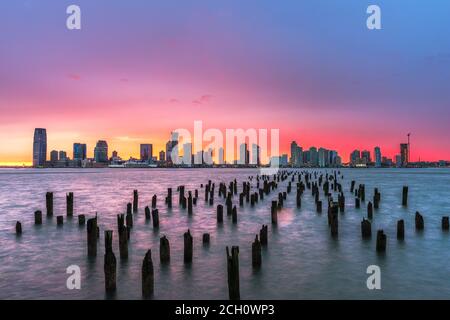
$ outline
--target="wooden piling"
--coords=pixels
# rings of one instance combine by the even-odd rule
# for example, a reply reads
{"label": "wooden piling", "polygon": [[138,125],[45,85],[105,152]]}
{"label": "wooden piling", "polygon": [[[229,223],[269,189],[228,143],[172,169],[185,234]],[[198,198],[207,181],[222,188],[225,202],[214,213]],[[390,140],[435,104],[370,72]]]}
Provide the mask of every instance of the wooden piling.
{"label": "wooden piling", "polygon": [[153,195],[152,199],[152,203],[151,207],[154,208],[156,208],[157,204],[157,198],[156,194],[154,195]]}
{"label": "wooden piling", "polygon": [[202,237],[202,241],[203,245],[209,245],[210,241],[210,234],[208,233],[204,233]]}
{"label": "wooden piling", "polygon": [[114,292],[116,289],[116,258],[113,252],[112,248],[112,244],[113,230],[105,230],[105,244],[104,265],[105,287],[106,292]]}
{"label": "wooden piling", "polygon": [[134,190],[133,193],[133,213],[137,213],[138,211],[138,190]]}
{"label": "wooden piling", "polygon": [[85,215],[81,214],[82,215],[78,215],[78,222],[79,226],[84,226],[85,224]]}
{"label": "wooden piling", "polygon": [[22,226],[20,221],[17,221],[15,226],[16,234],[17,235],[21,235],[22,233]]}
{"label": "wooden piling", "polygon": [[151,220],[151,214],[150,209],[147,205],[144,210],[145,212],[145,220],[147,221]]}
{"label": "wooden piling", "polygon": [[261,229],[259,235],[260,233],[260,241],[262,246],[267,246],[268,242],[268,229],[267,225],[263,225]]}
{"label": "wooden piling", "polygon": [[166,199],[166,203],[168,207],[168,208],[172,208],[172,188],[168,188],[168,195]]}
{"label": "wooden piling", "polygon": [[144,298],[148,298],[152,296],[154,291],[154,271],[152,259],[151,254],[151,250],[149,249],[146,254],[143,261],[142,266],[142,294]]}
{"label": "wooden piling", "polygon": [[126,226],[132,228],[133,226],[133,216],[131,212],[127,212],[126,217]]}
{"label": "wooden piling", "polygon": [[400,240],[404,240],[404,220],[402,219],[397,221],[397,239]]}
{"label": "wooden piling", "polygon": [[62,226],[63,224],[63,216],[59,215],[61,216],[57,216],[57,224],[58,226]]}
{"label": "wooden piling", "polygon": [[368,219],[372,220],[373,216],[373,207],[372,202],[369,201],[367,205],[367,209]]}
{"label": "wooden piling", "polygon": [[272,224],[277,224],[277,202],[275,199],[273,202],[272,200],[271,211],[271,218]]}
{"label": "wooden piling", "polygon": [[317,201],[316,204],[316,211],[317,213],[321,213],[322,211],[322,201]]}
{"label": "wooden piling", "polygon": [[258,235],[257,234],[254,241],[252,244],[252,264],[253,268],[257,268],[261,267],[261,263],[262,259],[261,254],[261,243],[258,239]]}
{"label": "wooden piling", "polygon": [[403,186],[402,195],[402,206],[407,206],[408,198],[408,186]]}
{"label": "wooden piling", "polygon": [[170,262],[170,245],[169,241],[166,236],[164,236],[160,238],[160,262],[162,263],[166,263]]}
{"label": "wooden piling", "polygon": [[231,256],[229,251],[229,247],[227,245],[226,249],[227,259],[228,286],[229,292],[229,300],[240,300],[239,277],[239,247],[234,245],[231,249]]}
{"label": "wooden piling", "polygon": [[88,255],[90,257],[95,257],[97,254],[97,241],[98,237],[97,232],[98,232],[97,227],[97,218],[92,218],[87,220],[87,235]]}
{"label": "wooden piling", "polygon": [[371,238],[371,224],[369,220],[363,219],[361,223],[361,228],[362,238],[365,239]]}
{"label": "wooden piling", "polygon": [[355,208],[360,208],[360,199],[359,198],[355,198]]}
{"label": "wooden piling", "polygon": [[424,220],[422,215],[418,212],[416,212],[415,215],[415,222],[416,230],[423,230],[424,228]]}
{"label": "wooden piling", "polygon": [[232,210],[232,223],[236,224],[237,222],[237,209],[235,205]]}
{"label": "wooden piling", "polygon": [[217,207],[217,223],[222,223],[223,221],[223,205],[219,204]]}
{"label": "wooden piling", "polygon": [[386,235],[385,235],[383,230],[378,230],[377,233],[376,250],[376,251],[380,253],[384,253],[386,250]]}
{"label": "wooden piling", "polygon": [[190,232],[189,228],[188,230],[185,234],[184,232],[184,263],[190,263],[192,262],[193,248],[193,239],[190,233]]}
{"label": "wooden piling", "polygon": [[38,210],[34,212],[34,217],[35,225],[41,225],[42,223],[42,212],[39,210]]}
{"label": "wooden piling", "polygon": [[441,226],[442,224],[442,230],[448,231],[449,229],[449,218],[448,216],[444,216],[443,218],[442,216],[442,221]]}
{"label": "wooden piling", "polygon": [[68,217],[69,217],[73,216],[74,202],[74,196],[73,192],[68,192],[70,193],[66,194],[66,213]]}
{"label": "wooden piling", "polygon": [[53,216],[53,192],[47,192],[46,195],[46,202],[47,216],[49,217]]}
{"label": "wooden piling", "polygon": [[153,209],[152,212],[153,228],[159,228],[159,213],[158,209]]}

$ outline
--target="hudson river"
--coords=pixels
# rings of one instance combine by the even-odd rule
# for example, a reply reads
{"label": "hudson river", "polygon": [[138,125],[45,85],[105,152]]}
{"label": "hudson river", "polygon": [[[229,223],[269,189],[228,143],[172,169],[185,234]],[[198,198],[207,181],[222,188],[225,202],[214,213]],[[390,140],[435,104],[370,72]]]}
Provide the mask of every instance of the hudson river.
{"label": "hudson river", "polygon": [[[238,209],[238,223],[233,225],[225,210],[223,226],[219,227],[216,221],[216,205],[225,201],[217,195],[219,181],[227,183],[236,178],[238,182],[238,193],[242,191],[242,182],[259,171],[247,169],[0,169],[0,299],[105,299],[103,263],[105,229],[113,230],[113,249],[117,259],[117,299],[141,299],[141,273],[142,261],[147,250],[152,249],[155,282],[154,299],[228,299],[225,246],[239,245],[241,299],[382,299],[389,298],[450,299],[450,234],[441,230],[441,217],[450,215],[450,169],[341,169],[346,205],[345,213],[339,213],[339,238],[334,240],[330,235],[323,192],[319,189],[324,206],[322,215],[316,212],[311,190],[306,189],[302,197],[302,209],[296,209],[295,184],[278,216],[278,227],[271,226],[270,202],[281,191],[286,191],[287,180],[280,184],[277,190],[251,208],[249,204],[239,207],[238,196],[232,198]],[[125,262],[120,260],[119,253],[116,214],[125,213],[127,202],[132,202],[133,189],[139,190],[139,209],[135,216],[129,246],[129,259]],[[88,259],[86,228],[78,226],[77,214],[85,214],[87,218],[94,217],[97,211],[100,234],[97,258]],[[251,263],[251,244],[263,224],[268,224],[268,246],[262,250],[262,268],[254,272]],[[360,222],[367,214],[366,208],[376,186],[381,194],[380,208],[374,211],[371,240],[362,240]],[[184,184],[187,190],[199,189],[199,198],[191,216],[178,206],[178,194],[176,187]],[[144,207],[150,205],[153,194],[157,195],[161,227],[156,232],[145,220]],[[66,267],[77,264],[81,270],[81,290],[67,290]],[[183,262],[183,234],[189,228],[194,239],[193,263],[187,267]],[[365,184],[366,200],[358,210],[354,206],[354,196],[349,192],[351,179]],[[367,290],[368,265],[378,265],[381,269],[381,290]],[[171,259],[169,266],[159,263],[159,238],[165,234],[170,241]],[[205,203],[202,185],[210,179],[216,184],[214,206]],[[385,255],[376,254],[376,229],[383,229],[388,238]],[[71,220],[66,217],[65,192],[74,192],[75,214]],[[46,191],[54,191],[54,217],[47,219],[45,208]],[[399,242],[396,237],[397,219],[405,219],[405,241]],[[417,210],[424,216],[425,228],[421,233],[415,230],[414,215]],[[402,185],[409,185],[409,202],[407,207],[401,207]],[[173,188],[173,208],[169,211],[163,201],[169,187]],[[43,210],[43,225],[34,226],[34,210]],[[210,246],[203,246],[201,235],[206,232],[211,234]],[[22,221],[23,234],[18,238],[15,233],[15,222]],[[64,226],[56,227],[56,215],[64,215]]]}

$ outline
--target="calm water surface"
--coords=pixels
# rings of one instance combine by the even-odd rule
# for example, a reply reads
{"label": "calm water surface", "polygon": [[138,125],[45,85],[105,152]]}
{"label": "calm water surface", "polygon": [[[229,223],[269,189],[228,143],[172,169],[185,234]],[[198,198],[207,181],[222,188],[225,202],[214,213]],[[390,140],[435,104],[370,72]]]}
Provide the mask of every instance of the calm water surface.
{"label": "calm water surface", "polygon": [[[146,251],[152,249],[155,274],[155,299],[228,299],[225,247],[237,244],[240,248],[240,275],[241,297],[245,299],[321,299],[450,298],[450,235],[441,230],[441,217],[450,214],[450,169],[342,169],[346,199],[346,212],[339,217],[339,240],[332,239],[328,230],[326,210],[321,214],[316,213],[309,189],[303,194],[302,209],[295,209],[295,189],[288,197],[285,207],[279,214],[277,228],[270,225],[270,200],[276,197],[275,192],[254,207],[238,208],[238,225],[233,225],[225,212],[223,227],[217,227],[215,207],[220,202],[216,193],[214,208],[204,203],[204,193],[200,185],[210,179],[217,183],[228,182],[235,178],[242,182],[258,171],[247,169],[55,169],[45,170],[23,169],[0,169],[0,299],[104,299],[103,255],[104,251],[103,230],[114,229],[113,248],[117,258],[117,299],[141,299],[141,264]],[[360,222],[366,214],[365,204],[356,210],[349,189],[351,179],[366,185],[366,202],[373,197],[373,187],[378,187],[381,193],[380,210],[375,210],[372,231],[382,228],[387,235],[387,251],[385,255],[377,255],[375,251],[375,237],[368,241],[362,241],[360,233]],[[126,202],[131,202],[133,189],[139,189],[139,211],[134,217],[128,261],[122,262],[119,258],[116,214],[125,212]],[[78,226],[77,215],[82,214],[92,217],[98,212],[101,235],[96,259],[87,259],[86,230]],[[263,224],[269,224],[269,245],[263,252],[263,267],[257,272],[251,270],[251,243]],[[192,216],[178,208],[176,186],[184,184],[187,190],[199,189],[199,201]],[[160,217],[160,229],[156,231],[145,220],[144,207],[150,204],[152,194],[157,194]],[[373,264],[379,265],[382,273],[382,290],[368,290],[366,286],[366,267]],[[82,273],[81,290],[67,290],[66,285],[66,268],[73,264],[79,265]],[[183,263],[183,233],[189,228],[194,238],[194,254],[192,266],[186,267]],[[72,191],[75,195],[74,218],[64,221],[64,227],[56,227],[56,215],[65,215],[65,193]],[[159,239],[163,234],[169,238],[171,247],[171,262],[167,267],[159,264]],[[45,194],[53,190],[55,202],[54,218],[45,218]],[[425,218],[425,231],[416,233],[414,226],[414,214],[418,210]],[[396,223],[398,219],[405,219],[405,242],[398,242],[396,238]],[[174,207],[170,211],[165,207],[163,198],[171,186],[174,192]],[[407,208],[401,207],[401,189],[404,184],[409,186],[409,204]],[[43,226],[34,226],[34,210],[43,210]],[[204,232],[212,234],[210,247],[203,247],[201,239]],[[22,221],[23,235],[16,238],[14,226],[17,220]],[[285,189],[285,182],[278,190]]]}

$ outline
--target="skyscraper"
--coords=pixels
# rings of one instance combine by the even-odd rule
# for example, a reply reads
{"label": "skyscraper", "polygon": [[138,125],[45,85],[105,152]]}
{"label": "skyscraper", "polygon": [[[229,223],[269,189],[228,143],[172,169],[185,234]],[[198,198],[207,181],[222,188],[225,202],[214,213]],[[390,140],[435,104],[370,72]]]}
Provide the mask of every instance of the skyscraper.
{"label": "skyscraper", "polygon": [[318,160],[318,153],[316,148],[315,147],[311,147],[309,150],[309,154],[310,164],[311,166],[315,167],[319,165]]}
{"label": "skyscraper", "polygon": [[361,152],[361,156],[363,163],[367,164],[370,163],[371,163],[371,158],[370,151],[366,150],[364,150]]}
{"label": "skyscraper", "polygon": [[355,165],[359,163],[361,158],[361,155],[360,150],[355,149],[350,155],[350,164]]}
{"label": "skyscraper", "polygon": [[328,166],[329,162],[329,152],[328,150],[323,148],[319,148],[318,153],[318,163],[319,167],[324,167]]}
{"label": "skyscraper", "polygon": [[58,151],[54,150],[53,149],[50,153],[50,161],[52,164],[56,164],[58,161],[59,160]]}
{"label": "skyscraper", "polygon": [[107,142],[103,140],[99,140],[96,145],[96,146],[94,150],[94,158],[96,162],[100,163],[104,163],[108,162],[108,146]]}
{"label": "skyscraper", "polygon": [[165,161],[165,153],[162,149],[159,153],[159,161]]}
{"label": "skyscraper", "polygon": [[221,165],[225,164],[224,151],[223,147],[220,147],[218,153],[218,164]]}
{"label": "skyscraper", "polygon": [[183,156],[182,161],[184,165],[191,165],[192,163],[192,143],[187,143],[183,144]]}
{"label": "skyscraper", "polygon": [[85,160],[87,156],[87,148],[86,144],[76,143],[74,143],[73,146],[73,159],[76,160]]}
{"label": "skyscraper", "polygon": [[402,166],[407,166],[409,162],[409,151],[408,144],[406,143],[401,143],[400,146],[401,165]]}
{"label": "skyscraper", "polygon": [[374,148],[375,163],[375,167],[381,167],[382,161],[382,157],[380,147],[378,147],[378,146]]}
{"label": "skyscraper", "polygon": [[67,153],[64,151],[59,151],[59,159],[60,161],[64,161],[67,160]]}
{"label": "skyscraper", "polygon": [[297,141],[292,141],[291,146],[291,153],[290,164],[293,166],[301,166],[303,163],[303,151],[302,147],[298,146],[296,142]]}
{"label": "skyscraper", "polygon": [[256,144],[252,144],[252,151],[251,160],[252,158],[251,164],[254,165],[260,166],[260,147]]}
{"label": "skyscraper", "polygon": [[143,161],[151,161],[153,156],[153,148],[152,144],[141,144],[140,147],[140,159]]}
{"label": "skyscraper", "polygon": [[171,164],[171,163],[175,163],[177,164],[179,160],[178,157],[178,133],[176,132],[172,132],[171,134],[171,138],[166,144],[166,161]]}
{"label": "skyscraper", "polygon": [[47,140],[46,129],[42,128],[36,128],[34,133],[33,146],[33,166],[36,167],[40,167],[45,165],[47,153]]}
{"label": "skyscraper", "polygon": [[243,165],[248,165],[249,163],[249,155],[247,145],[246,143],[243,143],[240,145],[239,160],[238,164]]}

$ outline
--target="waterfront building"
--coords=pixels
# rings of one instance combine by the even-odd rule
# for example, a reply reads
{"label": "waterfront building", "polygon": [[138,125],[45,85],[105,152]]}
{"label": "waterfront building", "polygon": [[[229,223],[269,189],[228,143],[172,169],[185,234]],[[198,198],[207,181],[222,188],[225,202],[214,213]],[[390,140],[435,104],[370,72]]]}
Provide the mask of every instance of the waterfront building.
{"label": "waterfront building", "polygon": [[68,154],[64,151],[59,151],[59,159],[60,161],[64,161],[68,160],[67,155]]}
{"label": "waterfront building", "polygon": [[58,161],[59,160],[58,151],[54,150],[53,149],[50,153],[50,160],[51,164],[56,164]]}
{"label": "waterfront building", "polygon": [[251,160],[252,158],[251,164],[253,165],[260,166],[260,147],[256,144],[252,144],[252,151]]}
{"label": "waterfront building", "polygon": [[400,152],[401,162],[401,166],[407,166],[409,162],[409,148],[407,143],[401,143],[400,146]]}
{"label": "waterfront building", "polygon": [[87,157],[87,148],[86,144],[76,143],[74,143],[73,146],[73,160],[85,160]]}
{"label": "waterfront building", "polygon": [[362,163],[367,164],[371,163],[372,162],[371,159],[370,151],[366,150],[363,150],[361,153],[361,157]]}
{"label": "waterfront building", "polygon": [[36,128],[34,132],[33,147],[33,166],[36,167],[41,167],[45,165],[47,158],[47,138],[46,129],[42,128]]}
{"label": "waterfront building", "polygon": [[184,144],[183,145],[183,151],[182,164],[190,166],[192,163],[192,143],[186,143]]}
{"label": "waterfront building", "polygon": [[166,160],[165,153],[162,149],[159,153],[159,161],[164,162]]}
{"label": "waterfront building", "polygon": [[143,161],[152,161],[153,153],[153,148],[152,144],[140,144],[140,160]]}
{"label": "waterfront building", "polygon": [[318,152],[316,148],[315,147],[311,147],[309,150],[309,162],[310,166],[317,167],[319,165],[318,160]]}
{"label": "waterfront building", "polygon": [[375,167],[380,168],[382,164],[382,157],[380,147],[378,147],[378,146],[374,148],[375,163]]}
{"label": "waterfront building", "polygon": [[243,165],[248,165],[249,163],[249,155],[248,148],[246,143],[242,143],[240,146],[239,151],[240,149],[239,156],[239,160],[238,164]]}
{"label": "waterfront building", "polygon": [[94,149],[94,156],[95,162],[100,163],[107,163],[108,161],[108,146],[107,142],[103,140],[99,140],[97,143],[95,148]]}
{"label": "waterfront building", "polygon": [[225,164],[224,151],[223,147],[220,147],[218,153],[218,163],[219,165],[223,165]]}
{"label": "waterfront building", "polygon": [[359,163],[361,158],[361,154],[359,150],[355,149],[350,155],[350,163],[351,165],[355,165]]}

